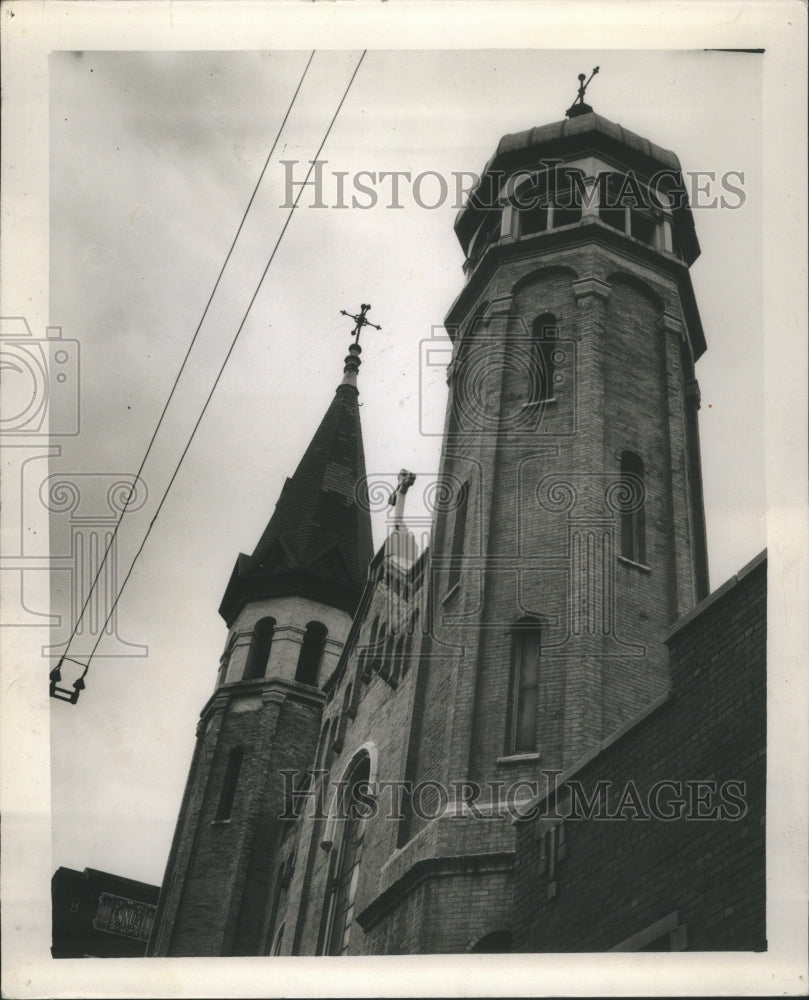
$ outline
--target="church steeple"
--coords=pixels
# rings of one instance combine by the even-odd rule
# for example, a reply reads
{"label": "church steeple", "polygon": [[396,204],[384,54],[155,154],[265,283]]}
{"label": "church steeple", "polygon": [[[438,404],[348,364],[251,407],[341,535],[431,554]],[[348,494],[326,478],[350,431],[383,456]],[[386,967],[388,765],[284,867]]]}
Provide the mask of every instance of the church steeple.
{"label": "church steeple", "polygon": [[[240,554],[219,609],[229,628],[212,697],[202,710],[192,768],[169,859],[151,947],[156,955],[260,954],[265,947],[263,918],[270,895],[273,860],[286,841],[288,829],[280,819],[288,803],[282,775],[285,769],[303,775],[315,758],[326,694],[322,688],[337,666],[373,555],[370,513],[364,500],[365,466],[356,381],[360,360],[359,334],[369,306],[362,306],[340,385],[291,479],[287,479],[275,509],[252,555]],[[218,913],[212,929],[199,916],[211,907]],[[196,830],[193,843],[183,840],[182,830]]]}
{"label": "church steeple", "polygon": [[247,602],[269,597],[294,596],[304,597],[353,613],[359,598],[373,552],[370,512],[364,498],[366,472],[356,383],[361,349],[357,342],[350,344],[342,381],[293,476],[287,479],[273,513],[251,556],[240,554],[219,609],[229,626]]}

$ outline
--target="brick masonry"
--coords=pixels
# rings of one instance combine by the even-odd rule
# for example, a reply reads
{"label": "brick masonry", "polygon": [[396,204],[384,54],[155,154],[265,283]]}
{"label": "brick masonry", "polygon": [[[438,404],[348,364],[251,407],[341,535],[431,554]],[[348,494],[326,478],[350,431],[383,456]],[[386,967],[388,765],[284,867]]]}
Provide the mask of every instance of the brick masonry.
{"label": "brick masonry", "polygon": [[[765,905],[766,687],[766,561],[760,558],[676,629],[669,641],[673,685],[668,699],[573,773],[591,799],[599,781],[612,782],[612,806],[621,799],[617,791],[633,781],[647,813],[650,790],[662,779],[678,781],[744,782],[745,815],[737,819],[635,819],[632,808],[625,810],[626,820],[564,819],[564,851],[552,874],[542,859],[552,821],[540,818],[518,822],[514,874],[514,949],[526,952],[607,951],[634,939],[643,948],[643,933],[671,918],[668,932],[676,936],[676,947],[697,950],[766,950]],[[700,813],[709,816],[719,801],[705,785]],[[571,796],[561,791],[554,811],[564,816]],[[660,801],[668,813],[673,791],[664,793]],[[552,803],[546,799],[538,807],[548,817]],[[658,941],[658,950],[668,950],[670,944]]]}
{"label": "brick masonry", "polygon": [[[159,955],[320,954],[328,949],[342,841],[333,788],[362,759],[375,780],[435,783],[541,781],[546,770],[605,767],[614,780],[745,778],[757,818],[731,823],[564,823],[565,835],[513,824],[500,812],[482,821],[424,797],[425,816],[406,797],[396,810],[380,792],[377,811],[365,821],[347,954],[450,953],[473,950],[483,938],[510,939],[520,951],[647,947],[649,933],[686,945],[760,947],[763,940],[763,735],[755,729],[763,703],[764,617],[760,567],[688,619],[707,591],[694,366],[705,345],[687,268],[698,252],[688,209],[659,223],[654,246],[620,233],[591,214],[574,225],[525,237],[509,229],[467,265],[468,282],[446,318],[455,340],[440,475],[445,495],[436,506],[430,551],[413,562],[410,542],[392,537],[373,558],[361,595],[356,558],[346,563],[337,544],[321,548],[330,519],[316,516],[321,498],[339,491],[343,542],[364,553],[367,511],[352,511],[347,476],[334,474],[324,442],[339,414],[344,471],[364,472],[355,391],[342,386],[264,536],[272,576],[258,557],[239,557],[223,606],[231,633],[214,696],[205,708],[149,950]],[[541,631],[536,753],[511,753],[514,625],[528,618]],[[620,557],[620,456],[627,451],[641,456],[644,468],[645,553],[642,563]],[[590,149],[586,115],[568,130],[579,154],[601,147],[609,162],[648,169],[677,159],[597,118]],[[557,330],[552,398],[532,396],[531,331],[536,318],[551,316]],[[298,650],[308,620],[324,622],[329,631],[317,686],[294,681]],[[285,799],[281,770],[315,771],[309,806],[322,790],[323,809],[282,822]],[[272,616],[277,631],[264,678],[243,679],[257,622]],[[230,821],[214,818],[230,751],[237,745],[247,752]],[[293,593],[301,556],[316,540],[318,584]],[[506,152],[509,170],[535,165],[528,133]],[[294,547],[299,493],[307,500],[304,537]],[[673,252],[672,231],[687,253]]]}

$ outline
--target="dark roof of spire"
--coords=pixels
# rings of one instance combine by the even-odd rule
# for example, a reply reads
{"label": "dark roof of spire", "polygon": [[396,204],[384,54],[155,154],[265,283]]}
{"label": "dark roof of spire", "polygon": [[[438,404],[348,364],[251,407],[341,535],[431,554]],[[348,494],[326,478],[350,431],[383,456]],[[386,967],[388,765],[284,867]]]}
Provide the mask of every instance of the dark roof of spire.
{"label": "dark roof of spire", "polygon": [[373,551],[370,515],[365,497],[365,463],[356,387],[347,383],[339,386],[334,397],[293,476],[286,481],[271,518],[251,556],[240,554],[219,610],[229,625],[247,601],[270,596],[301,595],[353,612],[362,590]]}

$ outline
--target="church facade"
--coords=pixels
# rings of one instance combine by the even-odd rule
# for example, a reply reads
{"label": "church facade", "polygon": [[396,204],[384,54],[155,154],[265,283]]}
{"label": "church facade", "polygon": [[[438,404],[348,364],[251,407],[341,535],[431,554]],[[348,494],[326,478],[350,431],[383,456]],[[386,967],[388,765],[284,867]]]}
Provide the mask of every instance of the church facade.
{"label": "church facade", "polygon": [[[413,477],[404,470],[392,499],[388,538],[374,554],[358,402],[362,309],[334,398],[251,556],[239,555],[219,609],[229,630],[213,693],[201,712],[197,740],[147,953],[155,955],[341,955],[691,947],[764,948],[764,753],[766,594],[764,562],[718,596],[709,594],[698,431],[699,390],[694,366],[707,347],[688,271],[700,251],[676,155],[593,113],[582,101],[562,121],[503,138],[454,226],[464,251],[466,282],[445,318],[453,349],[442,451],[427,538],[407,519],[405,501]],[[570,782],[588,778],[580,793],[589,808],[603,767],[604,779],[647,798],[660,781],[713,782],[721,801],[709,815],[671,814],[672,794],[655,802],[666,814],[643,817],[620,800],[608,816],[571,816]],[[620,889],[588,871],[586,858],[620,875]],[[716,933],[692,933],[708,900]],[[746,886],[731,903],[709,884]],[[746,647],[739,671],[720,651]],[[723,701],[727,691],[741,691],[741,711]],[[685,641],[696,630],[712,640]],[[615,905],[605,920],[604,893]]]}

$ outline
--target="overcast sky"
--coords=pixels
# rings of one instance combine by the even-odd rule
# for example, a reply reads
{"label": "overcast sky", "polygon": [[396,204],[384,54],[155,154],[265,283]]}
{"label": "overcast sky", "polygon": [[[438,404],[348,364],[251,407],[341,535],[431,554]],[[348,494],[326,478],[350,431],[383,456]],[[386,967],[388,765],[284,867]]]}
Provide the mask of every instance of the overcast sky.
{"label": "overcast sky", "polygon": [[[203,422],[119,605],[118,637],[148,648],[148,655],[96,659],[77,707],[52,703],[53,866],[92,867],[160,883],[194,743],[196,719],[213,686],[227,629],[216,611],[238,552],[251,552],[272,511],[285,477],[292,474],[341,377],[350,324],[338,312],[368,302],[382,330],[364,333],[360,384],[367,471],[391,479],[405,465],[426,481],[438,464],[441,425],[446,388],[442,371],[422,370],[419,343],[430,337],[463,285],[462,254],[453,233],[454,198],[432,210],[418,206],[407,184],[397,211],[382,185],[375,208],[318,209],[305,194],[241,334]],[[63,442],[50,473],[99,473],[96,485],[137,468],[269,149],[308,58],[308,52],[155,53],[56,52],[50,56],[50,322],[81,343],[81,434]],[[694,212],[702,253],[691,272],[709,349],[697,366],[703,401],[700,419],[711,585],[715,589],[765,546],[761,288],[761,56],[729,52],[485,51],[368,52],[324,150],[326,203],[335,201],[330,171],[480,172],[503,134],[559,120],[576,95],[577,74],[601,67],[587,95],[596,112],[677,153],[686,171],[744,172],[744,207]],[[285,218],[283,160],[299,160],[295,179],[315,152],[359,57],[359,51],[317,53],[146,469],[149,501],[125,520],[119,536],[119,580],[130,563],[250,300]],[[69,550],[68,516],[60,514],[52,527],[52,546]],[[437,197],[425,181],[421,200]]]}

